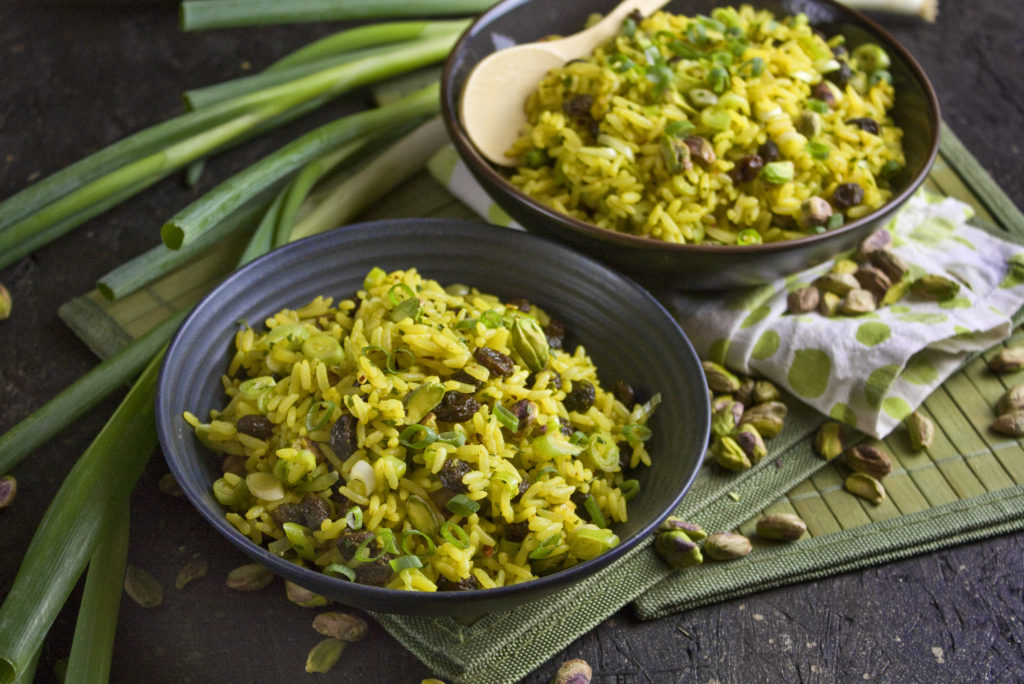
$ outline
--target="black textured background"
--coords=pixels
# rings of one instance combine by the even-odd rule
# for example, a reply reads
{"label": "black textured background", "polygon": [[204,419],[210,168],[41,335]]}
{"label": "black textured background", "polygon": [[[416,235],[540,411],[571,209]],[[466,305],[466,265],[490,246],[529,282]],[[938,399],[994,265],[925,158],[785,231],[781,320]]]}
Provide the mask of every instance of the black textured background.
{"label": "black textured background", "polygon": [[[1024,682],[1024,534],[1014,534],[815,582],[765,592],[644,624],[623,610],[524,679],[531,684],[547,682],[562,659],[580,656],[594,665],[596,682],[854,682]],[[22,2],[0,2],[0,198],[128,134],[181,111],[180,91],[238,75],[246,64],[253,69],[338,26],[295,26],[185,34],[178,29],[176,4],[162,1]],[[123,601],[112,678],[116,682],[286,682],[315,679],[343,682],[417,682],[431,673],[381,629],[373,625],[366,641],[347,650],[340,665],[326,677],[304,674],[305,653],[320,638],[309,626],[314,613],[288,603],[279,587],[248,596],[223,589],[220,578],[245,559],[222,542],[183,501],[160,495],[155,485],[167,467],[155,454],[133,497],[130,562],[150,570],[167,588],[164,604],[148,611]],[[91,289],[97,276],[158,242],[159,223],[221,179],[290,139],[296,131],[367,104],[365,94],[355,94],[298,125],[214,159],[200,187],[190,190],[175,176],[0,272],[15,301],[14,317],[0,324],[0,430],[7,429],[92,366],[96,360],[55,315],[60,303]],[[1024,206],[1020,135],[1024,124],[1024,7],[1018,0],[942,0],[938,24],[882,16],[881,21],[919,59],[938,91],[945,119],[1019,206]],[[0,511],[0,596],[6,595],[38,519],[69,468],[117,403],[108,399],[17,469],[20,491],[14,507]],[[77,589],[45,645],[37,681],[53,681],[53,663],[68,654]],[[179,593],[172,586],[177,569],[197,550],[210,560],[210,574]]]}

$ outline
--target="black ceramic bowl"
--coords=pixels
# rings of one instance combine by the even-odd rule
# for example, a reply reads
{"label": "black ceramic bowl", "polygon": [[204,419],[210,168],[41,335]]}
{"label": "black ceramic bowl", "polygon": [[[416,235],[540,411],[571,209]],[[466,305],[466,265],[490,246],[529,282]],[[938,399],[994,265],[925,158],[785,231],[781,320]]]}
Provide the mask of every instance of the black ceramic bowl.
{"label": "black ceramic bowl", "polygon": [[[172,473],[198,511],[235,546],[279,575],[331,599],[368,610],[420,614],[475,614],[506,609],[548,594],[596,572],[642,542],[677,505],[699,468],[709,433],[709,406],[703,373],[695,353],[680,328],[655,299],[635,283],[592,260],[559,245],[519,231],[462,221],[415,219],[353,225],[291,244],[238,270],[199,303],[183,323],[167,351],[157,392],[157,424],[160,442]],[[203,418],[226,402],[219,379],[229,363],[237,321],[244,318],[256,325],[281,308],[301,306],[320,293],[342,299],[360,289],[366,272],[376,266],[389,270],[415,267],[424,276],[445,284],[464,283],[508,299],[522,297],[537,303],[567,325],[567,345],[583,344],[591,355],[605,384],[627,378],[635,387],[661,393],[662,401],[652,420],[652,467],[636,470],[642,493],[630,502],[629,521],[616,528],[622,544],[602,556],[540,579],[503,588],[463,592],[413,593],[356,584],[293,565],[243,537],[224,517],[224,510],[212,495],[211,485],[220,474],[219,459],[196,439],[182,415],[185,410]]]}
{"label": "black ceramic bowl", "polygon": [[[619,0],[576,0],[572,2],[552,2],[548,0],[504,0],[480,16],[461,37],[446,62],[441,84],[443,117],[456,149],[475,177],[496,202],[528,230],[559,240],[618,268],[647,286],[705,290],[763,283],[814,265],[858,244],[871,231],[884,225],[927,176],[937,152],[940,120],[937,98],[926,76],[912,56],[872,20],[831,0],[754,0],[748,4],[773,11],[778,17],[804,12],[812,24],[828,35],[843,34],[851,48],[865,42],[875,42],[886,50],[892,59],[891,71],[897,95],[892,117],[904,131],[904,145],[907,162],[891,202],[872,213],[830,232],[790,241],[748,246],[674,244],[607,230],[562,214],[527,196],[507,181],[503,171],[477,153],[459,118],[459,103],[464,82],[475,65],[499,46],[535,41],[547,35],[567,35],[579,31],[591,13],[607,13]],[[674,0],[666,4],[665,10],[682,15],[709,14],[713,7],[730,4],[722,0]]]}

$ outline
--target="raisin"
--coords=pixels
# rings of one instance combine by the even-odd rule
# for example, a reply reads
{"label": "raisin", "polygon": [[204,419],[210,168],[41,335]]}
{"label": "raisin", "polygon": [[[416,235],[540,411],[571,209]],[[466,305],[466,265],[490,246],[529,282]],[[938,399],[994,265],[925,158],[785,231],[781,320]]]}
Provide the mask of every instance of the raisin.
{"label": "raisin", "polygon": [[439,479],[444,489],[453,495],[465,493],[469,490],[462,481],[463,477],[471,471],[472,467],[466,462],[459,459],[447,459],[438,474]]}
{"label": "raisin", "polygon": [[760,155],[756,154],[744,156],[729,173],[730,177],[736,182],[741,182],[754,180],[758,175],[764,164],[764,162]]}
{"label": "raisin", "polygon": [[440,403],[432,410],[437,420],[454,423],[464,422],[474,415],[479,410],[480,405],[472,395],[455,391],[448,391],[443,396]]}
{"label": "raisin", "polygon": [[635,402],[635,394],[631,385],[625,381],[620,379],[613,384],[611,388],[611,392],[618,401],[628,408],[631,408]]}
{"label": "raisin", "polygon": [[273,434],[273,423],[263,415],[254,414],[243,416],[236,421],[236,429],[242,433],[263,440],[268,440]]}
{"label": "raisin", "polygon": [[486,368],[493,374],[503,377],[511,376],[515,369],[513,360],[509,356],[488,347],[479,347],[474,352],[474,357],[478,363]]}
{"label": "raisin", "polygon": [[517,433],[525,433],[534,422],[537,415],[537,408],[535,404],[527,399],[521,399],[511,406],[509,410],[518,420],[518,426]]}
{"label": "raisin", "polygon": [[840,65],[839,69],[834,70],[825,74],[825,78],[833,83],[840,88],[845,88],[851,77],[852,73],[851,67],[849,65],[846,61],[840,61]]}
{"label": "raisin", "polygon": [[311,530],[318,530],[323,520],[329,518],[329,510],[326,502],[317,495],[307,495],[299,503],[283,504],[277,507],[271,514],[272,519],[280,526],[287,522],[297,523]]}
{"label": "raisin", "polygon": [[528,521],[523,521],[516,523],[510,523],[506,525],[506,531],[505,536],[509,541],[516,542],[520,542],[524,540],[529,532],[529,528]]}
{"label": "raisin", "polygon": [[845,183],[836,187],[832,197],[832,204],[841,209],[845,209],[860,204],[864,197],[864,190],[858,183]]}
{"label": "raisin", "polygon": [[563,403],[567,411],[581,413],[586,411],[592,406],[596,396],[596,392],[594,387],[590,382],[583,380],[573,382],[571,389],[564,398]]}
{"label": "raisin", "polygon": [[879,132],[879,126],[876,120],[869,117],[862,117],[851,119],[844,123],[855,126],[866,132],[877,135]]}
{"label": "raisin", "polygon": [[328,445],[338,458],[343,460],[348,458],[357,448],[357,441],[356,428],[358,421],[355,417],[350,414],[343,414],[331,427],[328,443]]}
{"label": "raisin", "polygon": [[771,140],[767,140],[766,142],[759,146],[757,155],[762,159],[763,163],[768,163],[776,161],[780,158],[780,153],[777,145]]}
{"label": "raisin", "polygon": [[481,381],[464,370],[460,370],[451,377],[452,380],[479,388],[483,384]]}
{"label": "raisin", "polygon": [[438,591],[460,591],[475,590],[480,588],[480,584],[476,577],[472,575],[457,582],[453,582],[443,575],[439,575],[436,583]]}

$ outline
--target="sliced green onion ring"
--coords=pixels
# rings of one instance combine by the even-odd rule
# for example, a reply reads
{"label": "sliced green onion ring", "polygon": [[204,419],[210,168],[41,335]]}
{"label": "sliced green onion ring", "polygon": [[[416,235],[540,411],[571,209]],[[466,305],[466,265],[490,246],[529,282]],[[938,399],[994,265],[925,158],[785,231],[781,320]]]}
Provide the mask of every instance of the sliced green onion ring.
{"label": "sliced green onion ring", "polygon": [[406,427],[399,435],[399,442],[404,446],[415,449],[424,449],[429,446],[438,439],[437,433],[430,427],[419,424],[414,424]]}
{"label": "sliced green onion ring", "polygon": [[466,441],[466,435],[460,430],[452,430],[443,432],[437,435],[437,441],[455,447],[460,447],[464,445]]}
{"label": "sliced green onion ring", "polygon": [[390,565],[395,572],[401,572],[408,569],[414,569],[423,567],[421,560],[416,555],[406,555],[391,560]]}
{"label": "sliced green onion ring", "polygon": [[357,548],[353,555],[353,561],[362,564],[376,561],[382,557],[386,551],[385,549],[381,549],[379,553],[375,556],[370,556],[368,550],[369,544],[378,538],[375,535],[364,540]]}
{"label": "sliced green onion ring", "polygon": [[763,239],[759,231],[753,228],[748,228],[740,231],[737,237],[737,245],[745,245],[762,244]]}
{"label": "sliced green onion ring", "polygon": [[587,440],[587,435],[581,431],[575,430],[569,438],[569,442],[574,445],[578,445],[582,443]]}
{"label": "sliced green onion ring", "polygon": [[638,480],[634,479],[629,479],[622,482],[619,487],[621,494],[626,501],[632,500],[640,491],[640,484]]}
{"label": "sliced green onion ring", "polygon": [[476,324],[478,323],[478,319],[470,318],[466,318],[456,322],[453,327],[457,330],[469,330],[475,328]]}
{"label": "sliced green onion ring", "polygon": [[645,425],[637,424],[627,424],[622,427],[622,433],[630,443],[637,442],[645,442],[651,437],[652,433],[651,429]]}
{"label": "sliced green onion ring", "polygon": [[493,412],[495,417],[501,425],[513,432],[517,432],[519,427],[519,419],[507,409],[500,404],[495,404]]}
{"label": "sliced green onion ring", "polygon": [[498,312],[493,310],[490,310],[481,315],[479,322],[483,324],[487,328],[492,329],[496,329],[503,326],[504,322],[502,315]]}
{"label": "sliced green onion ring", "polygon": [[363,524],[363,513],[361,507],[355,506],[348,511],[345,517],[346,523],[349,528],[353,530],[358,530],[362,528]]}
{"label": "sliced green onion ring", "polygon": [[546,474],[550,473],[554,475],[559,475],[558,469],[553,466],[547,466],[538,471],[536,477],[538,481]]}
{"label": "sliced green onion ring", "polygon": [[383,551],[392,554],[398,554],[399,551],[393,531],[388,528],[382,528],[377,533],[377,537],[381,544]]}
{"label": "sliced green onion ring", "polygon": [[355,581],[356,577],[355,572],[349,567],[339,563],[333,563],[323,568],[323,573],[329,575],[338,575],[342,576],[350,581]]}
{"label": "sliced green onion ring", "polygon": [[462,550],[468,549],[471,543],[468,535],[462,527],[449,520],[443,523],[440,529],[440,533],[443,538],[454,546]]}
{"label": "sliced green onion ring", "polygon": [[592,494],[588,494],[584,502],[584,506],[592,522],[601,528],[606,528],[606,521],[598,505],[596,500]]}
{"label": "sliced green onion ring", "polygon": [[258,399],[261,393],[265,390],[273,387],[277,384],[271,376],[260,376],[245,381],[240,384],[238,388],[243,397],[249,400],[253,400]]}
{"label": "sliced green onion ring", "polygon": [[403,348],[397,348],[388,357],[386,364],[386,370],[394,375],[404,370],[399,367],[398,357],[401,355],[406,355],[409,359],[409,364],[405,367],[407,368],[415,363],[415,355],[410,350]]}
{"label": "sliced green onion ring", "polygon": [[414,541],[414,537],[421,537],[426,543],[428,549],[426,553],[418,555],[420,559],[425,558],[433,554],[436,549],[435,543],[431,537],[422,531],[415,529],[404,530],[401,539],[401,550],[408,555],[415,555],[409,545]]}
{"label": "sliced green onion ring", "polygon": [[307,413],[305,421],[305,426],[308,432],[313,432],[320,429],[334,416],[337,406],[333,401],[325,400],[312,405]]}
{"label": "sliced green onion ring", "polygon": [[543,559],[548,557],[561,542],[561,535],[555,534],[545,539],[534,549],[527,555],[531,559]]}
{"label": "sliced green onion ring", "polygon": [[[393,306],[396,306],[405,299],[411,299],[415,298],[415,293],[410,286],[404,283],[397,283],[388,290],[388,296],[389,300]],[[401,299],[399,298],[398,293],[403,293],[407,296]]]}
{"label": "sliced green onion ring", "polygon": [[480,504],[470,498],[464,494],[458,494],[453,497],[445,504],[445,508],[455,514],[466,517],[476,512],[480,508]]}

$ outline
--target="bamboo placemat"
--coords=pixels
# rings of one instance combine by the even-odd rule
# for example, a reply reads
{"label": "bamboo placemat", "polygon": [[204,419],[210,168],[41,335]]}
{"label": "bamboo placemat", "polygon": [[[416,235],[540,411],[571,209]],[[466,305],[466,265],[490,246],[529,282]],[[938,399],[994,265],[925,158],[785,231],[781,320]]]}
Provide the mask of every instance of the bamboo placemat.
{"label": "bamboo placemat", "polygon": [[[1024,460],[1020,441],[997,437],[987,430],[995,400],[1013,380],[986,373],[984,358],[975,359],[952,377],[923,406],[939,427],[934,444],[926,453],[912,453],[903,432],[896,431],[879,445],[893,456],[894,472],[884,479],[889,498],[875,507],[843,491],[841,466],[824,463],[813,454],[810,439],[823,417],[795,401],[785,431],[770,443],[770,457],[744,474],[704,468],[677,512],[715,530],[739,528],[756,542],[755,552],[738,561],[672,571],[657,559],[648,542],[591,580],[544,607],[528,606],[509,613],[489,615],[470,626],[449,620],[378,615],[381,624],[439,674],[455,682],[509,681],[527,673],[571,641],[632,600],[640,617],[653,617],[769,587],[813,578],[1024,527]],[[231,270],[244,241],[244,235],[118,302],[107,302],[96,290],[70,301],[60,311],[62,318],[100,357],[111,354],[181,307],[189,306]],[[927,190],[966,201],[975,209],[979,223],[1001,228],[1011,235],[1024,236],[1024,219],[948,129],[944,129],[940,156],[926,184]],[[427,174],[421,172],[364,215],[359,220],[415,216],[476,217]],[[808,523],[808,536],[796,544],[770,546],[751,533],[755,521],[763,512],[794,511]]]}

